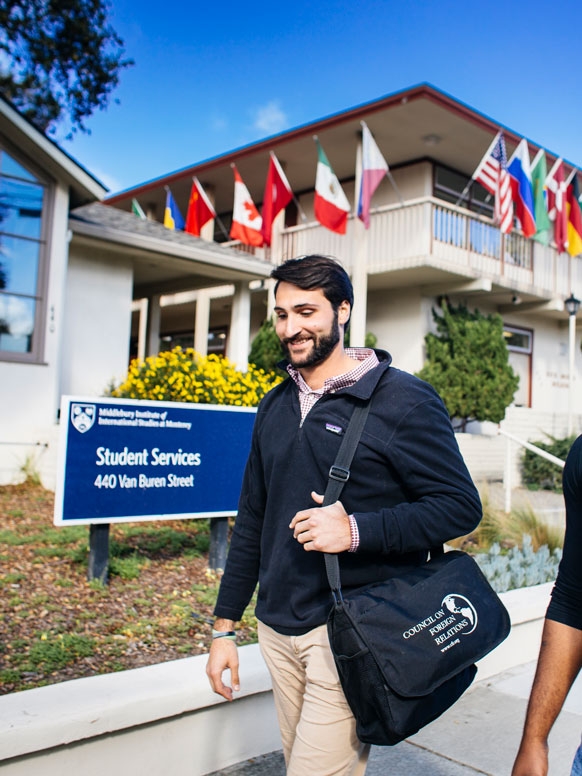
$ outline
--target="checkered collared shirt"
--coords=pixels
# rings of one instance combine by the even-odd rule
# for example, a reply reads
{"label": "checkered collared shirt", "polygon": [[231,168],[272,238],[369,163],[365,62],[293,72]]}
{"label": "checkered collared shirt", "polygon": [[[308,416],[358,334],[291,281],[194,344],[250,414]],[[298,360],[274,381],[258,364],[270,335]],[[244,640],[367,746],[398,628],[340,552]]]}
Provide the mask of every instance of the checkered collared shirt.
{"label": "checkered collared shirt", "polygon": [[314,390],[309,387],[298,370],[291,365],[287,364],[287,371],[298,387],[301,416],[300,426],[302,425],[309,411],[324,394],[332,393],[342,388],[351,387],[369,371],[377,366],[379,362],[377,355],[371,348],[359,348],[346,348],[345,353],[351,358],[359,361],[358,365],[348,372],[328,379],[324,383],[322,388]]}

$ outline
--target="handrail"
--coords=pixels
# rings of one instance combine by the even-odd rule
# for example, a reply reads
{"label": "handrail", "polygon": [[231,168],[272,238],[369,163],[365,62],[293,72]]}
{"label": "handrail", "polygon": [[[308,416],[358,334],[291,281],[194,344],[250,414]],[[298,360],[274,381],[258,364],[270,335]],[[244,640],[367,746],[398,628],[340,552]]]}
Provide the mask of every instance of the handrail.
{"label": "handrail", "polygon": [[506,455],[504,483],[505,495],[505,513],[511,513],[511,447],[510,442],[514,442],[556,465],[563,469],[565,465],[565,461],[530,443],[517,437],[510,433],[501,429],[497,429],[499,434],[505,436],[507,440]]}

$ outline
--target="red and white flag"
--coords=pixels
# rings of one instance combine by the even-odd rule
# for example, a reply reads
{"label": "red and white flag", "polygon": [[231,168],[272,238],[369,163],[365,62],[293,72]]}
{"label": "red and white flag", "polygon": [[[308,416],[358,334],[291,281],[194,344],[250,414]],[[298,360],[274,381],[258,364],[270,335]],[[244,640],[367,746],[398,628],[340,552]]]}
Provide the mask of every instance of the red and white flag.
{"label": "red and white flag", "polygon": [[289,183],[278,161],[273,152],[271,152],[264,194],[262,212],[262,219],[263,221],[262,230],[264,245],[271,246],[272,225],[274,220],[280,211],[288,205],[293,198],[293,193]]}
{"label": "red and white flag", "polygon": [[233,212],[230,236],[233,240],[237,240],[246,245],[258,247],[263,246],[262,219],[234,163],[232,166],[235,179]]}
{"label": "red and white flag", "polygon": [[499,225],[500,229],[503,233],[510,233],[513,226],[513,203],[510,177],[507,168],[507,158],[504,138],[502,133],[498,132],[492,143],[475,171],[472,178],[481,184],[491,194],[495,197],[494,212],[494,222]]}
{"label": "red and white flag", "polygon": [[547,205],[548,215],[554,226],[554,238],[558,252],[565,252],[567,245],[567,233],[568,215],[566,207],[566,192],[567,188],[564,173],[564,167],[562,158],[558,158],[549,173],[545,181],[545,185],[547,197]]}
{"label": "red and white flag", "polygon": [[370,225],[370,209],[372,196],[382,180],[389,170],[388,164],[379,149],[366,123],[361,121],[362,129],[361,174],[356,186],[357,196],[357,214],[367,230]]}
{"label": "red and white flag", "polygon": [[200,236],[201,229],[207,222],[216,217],[215,210],[198,179],[194,176],[190,196],[185,226],[185,231],[196,236]]}

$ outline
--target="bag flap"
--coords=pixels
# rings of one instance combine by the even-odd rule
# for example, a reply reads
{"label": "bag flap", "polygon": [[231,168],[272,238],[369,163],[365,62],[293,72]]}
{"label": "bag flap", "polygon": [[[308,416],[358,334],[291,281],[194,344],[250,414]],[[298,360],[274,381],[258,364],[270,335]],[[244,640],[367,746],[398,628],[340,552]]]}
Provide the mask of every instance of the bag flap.
{"label": "bag flap", "polygon": [[[398,577],[344,594],[344,603],[334,607],[337,614],[347,615],[357,630],[360,637],[375,657],[387,684],[401,696],[427,695],[452,676],[483,657],[506,638],[510,629],[510,620],[507,611],[474,560],[468,554],[452,550]],[[339,641],[347,636],[345,627],[336,631]],[[334,640],[334,652],[338,646]]]}

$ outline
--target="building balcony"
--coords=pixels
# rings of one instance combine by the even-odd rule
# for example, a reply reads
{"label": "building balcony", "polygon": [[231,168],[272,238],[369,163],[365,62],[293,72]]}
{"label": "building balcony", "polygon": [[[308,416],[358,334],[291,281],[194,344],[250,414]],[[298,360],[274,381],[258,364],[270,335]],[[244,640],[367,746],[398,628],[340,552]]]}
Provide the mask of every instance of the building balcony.
{"label": "building balcony", "polygon": [[372,210],[370,228],[367,234],[360,222],[350,217],[346,235],[336,235],[315,222],[285,229],[271,251],[277,261],[309,253],[320,253],[337,257],[351,274],[360,255],[367,261],[368,285],[370,289],[394,288],[416,286],[424,289],[427,295],[471,288],[471,284],[488,295],[492,303],[500,305],[518,301],[534,306],[546,305],[549,313],[562,311],[561,300],[572,292],[582,293],[582,261],[525,237],[516,231],[509,235],[502,235],[489,219],[434,198],[428,197]]}

